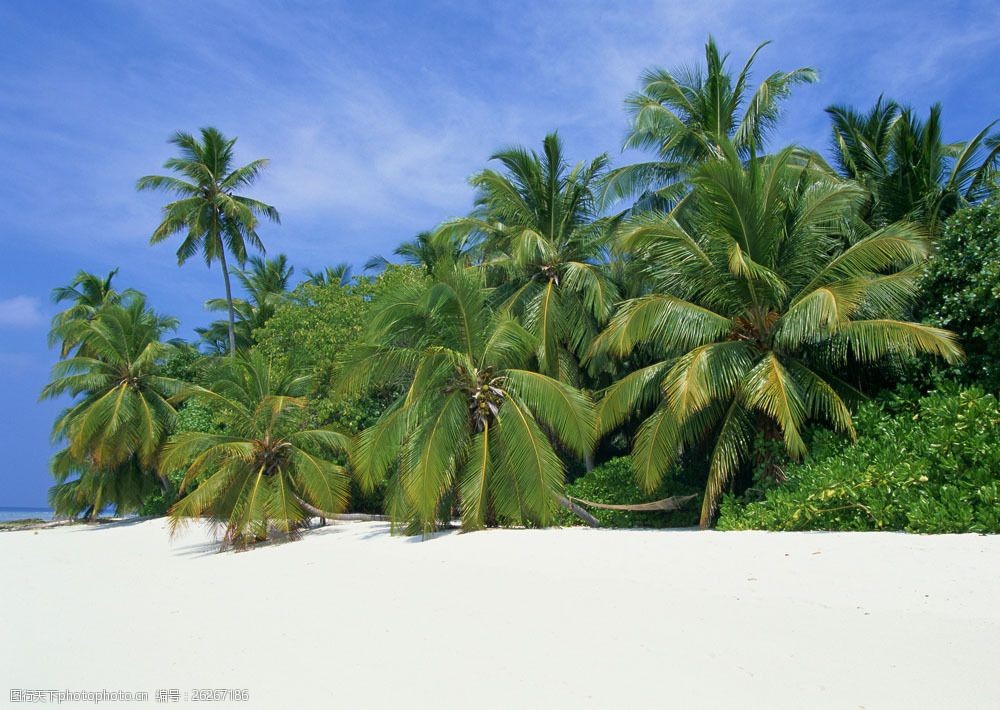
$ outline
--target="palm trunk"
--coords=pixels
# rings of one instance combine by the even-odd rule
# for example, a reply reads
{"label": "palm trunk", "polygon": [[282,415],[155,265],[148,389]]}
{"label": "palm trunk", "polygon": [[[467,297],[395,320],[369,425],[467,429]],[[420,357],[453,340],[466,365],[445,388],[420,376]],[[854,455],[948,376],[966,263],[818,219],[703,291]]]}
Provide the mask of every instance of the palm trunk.
{"label": "palm trunk", "polygon": [[562,495],[557,495],[556,499],[560,506],[568,510],[582,520],[589,526],[595,528],[600,527],[600,522],[592,515],[574,502]]}
{"label": "palm trunk", "polygon": [[235,355],[236,350],[235,333],[235,315],[231,288],[230,277],[226,259],[225,246],[220,251],[220,261],[223,272],[228,310],[228,328],[229,350],[230,355]]}

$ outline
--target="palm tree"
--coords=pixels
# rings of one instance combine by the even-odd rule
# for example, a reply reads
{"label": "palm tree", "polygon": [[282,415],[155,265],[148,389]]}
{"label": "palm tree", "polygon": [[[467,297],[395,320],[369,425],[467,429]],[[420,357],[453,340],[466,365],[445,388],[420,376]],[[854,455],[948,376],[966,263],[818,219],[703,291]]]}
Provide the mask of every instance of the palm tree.
{"label": "palm tree", "polygon": [[96,467],[86,462],[75,459],[64,449],[56,453],[51,462],[51,470],[56,482],[49,490],[48,498],[50,506],[56,516],[70,518],[82,516],[93,521],[108,507],[112,507],[114,515],[121,516],[139,511],[150,496],[165,490],[166,482],[139,465],[134,457],[115,467]]}
{"label": "palm tree", "polygon": [[542,154],[518,146],[503,150],[490,157],[502,164],[504,171],[484,170],[470,180],[477,191],[476,208],[471,216],[444,223],[439,231],[477,240],[484,254],[483,265],[500,284],[496,294],[503,307],[516,315],[537,340],[540,369],[545,374],[579,386],[579,361],[612,309],[618,293],[605,265],[614,221],[599,219],[592,189],[608,164],[606,155],[571,167],[564,158],[562,142],[555,132],[544,137]]}
{"label": "palm tree", "polygon": [[[429,274],[433,274],[436,268],[441,264],[446,268],[455,263],[471,264],[475,260],[477,244],[466,235],[449,232],[433,231],[435,232],[421,232],[414,238],[401,244],[393,250],[394,254],[402,258],[403,263],[422,268]],[[374,256],[363,265],[366,270],[383,269],[391,263],[385,256]]]}
{"label": "palm tree", "polygon": [[[206,308],[211,311],[228,310],[231,306],[236,316],[234,331],[237,350],[246,350],[253,344],[253,332],[263,327],[274,313],[278,305],[287,298],[294,267],[288,265],[286,255],[280,254],[271,260],[255,255],[248,258],[249,268],[232,270],[232,274],[236,276],[247,295],[246,299],[233,299],[231,304],[225,299],[211,299],[206,304]],[[228,335],[230,321],[216,321],[207,328],[195,329],[213,349],[224,351],[224,347],[220,348]]]}
{"label": "palm tree", "polygon": [[345,286],[351,283],[352,275],[351,273],[352,269],[348,263],[344,262],[332,266],[328,266],[319,272],[314,272],[308,269],[305,270],[306,279],[305,283],[309,283],[318,286],[330,286],[334,285]]}
{"label": "palm tree", "polygon": [[935,235],[946,218],[962,207],[979,201],[987,195],[1000,166],[1000,136],[989,134],[996,122],[987,126],[969,141],[951,144],[943,143],[940,105],[932,105],[927,121],[921,121],[912,110],[880,97],[867,113],[861,113],[848,106],[836,105],[827,108],[833,127],[833,147],[834,161],[842,175],[857,181],[869,191],[872,199],[865,216],[873,226],[879,227],[904,219],[921,222]]}
{"label": "palm tree", "polygon": [[684,179],[691,169],[710,158],[720,156],[723,143],[731,143],[742,157],[761,151],[768,135],[778,121],[781,105],[795,85],[815,82],[819,76],[814,69],[804,67],[787,72],[775,71],[751,92],[750,73],[757,55],[769,42],[762,43],[751,54],[735,79],[726,69],[728,54],[722,55],[710,36],[705,49],[705,67],[665,70],[661,68],[648,69],[642,76],[643,89],[626,99],[626,107],[631,117],[631,126],[623,148],[656,151],[658,160],[626,166],[610,171],[604,184],[603,202],[640,198],[645,206],[661,207],[675,203],[687,190]]}
{"label": "palm tree", "polygon": [[671,214],[651,213],[634,218],[623,233],[622,244],[643,265],[652,293],[624,301],[594,348],[624,358],[641,346],[654,360],[607,388],[599,405],[599,427],[609,433],[634,413],[656,405],[635,436],[633,454],[638,479],[647,490],[655,487],[680,451],[696,446],[711,431],[708,477],[700,524],[708,526],[723,488],[754,453],[755,432],[779,442],[793,459],[806,453],[802,427],[811,419],[825,419],[837,430],[854,434],[846,397],[853,391],[836,373],[900,354],[930,353],[954,362],[962,354],[951,333],[897,318],[914,294],[921,264],[930,249],[924,230],[903,222],[872,232],[844,249],[841,233],[855,218],[866,193],[854,183],[815,177],[789,148],[770,158],[742,159],[735,146],[724,145],[723,158],[703,164],[693,176],[694,190],[684,209]]}
{"label": "palm tree", "polygon": [[833,131],[833,155],[835,164],[841,175],[857,182],[874,194],[878,183],[885,179],[889,171],[893,131],[897,124],[900,114],[900,106],[895,102],[881,96],[867,113],[860,113],[851,107],[843,105],[834,105],[827,107],[826,112],[830,115]]}
{"label": "palm tree", "polygon": [[80,321],[89,321],[96,317],[101,308],[110,304],[117,304],[124,300],[140,295],[131,288],[119,293],[111,284],[120,269],[114,268],[105,278],[81,269],[69,284],[53,289],[51,296],[54,303],[71,302],[70,306],[53,317],[49,338],[50,346],[61,341],[60,357],[66,357],[77,344],[73,332]]}
{"label": "palm tree", "polygon": [[401,385],[402,393],[373,426],[364,430],[357,439],[351,459],[363,488],[371,488],[389,476],[386,509],[394,523],[406,523],[410,532],[432,530],[457,507],[465,530],[503,523],[549,524],[557,504],[570,505],[562,495],[564,467],[551,442],[554,438],[579,456],[587,455],[593,443],[594,425],[590,399],[567,384],[522,367],[529,361],[536,344],[530,333],[508,314],[491,310],[482,272],[457,266],[437,270],[435,282],[407,287],[390,296],[373,316],[366,343],[347,358],[341,387],[347,392],[360,393],[377,384]]}
{"label": "palm tree", "polygon": [[241,167],[233,168],[233,149],[236,139],[226,139],[216,128],[202,128],[200,141],[190,134],[178,132],[168,141],[179,148],[179,156],[168,160],[163,166],[182,177],[150,175],[140,178],[137,184],[139,190],[164,190],[178,197],[163,208],[163,220],[153,233],[149,243],[155,244],[184,231],[186,236],[177,251],[178,265],[200,251],[209,267],[217,259],[220,263],[224,278],[229,314],[228,336],[230,353],[236,352],[235,313],[226,254],[227,250],[241,267],[246,262],[247,245],[262,252],[264,247],[257,233],[258,218],[262,216],[276,223],[280,222],[279,213],[271,206],[236,192],[252,185],[269,161],[259,158]]}
{"label": "palm tree", "polygon": [[54,457],[53,472],[59,484],[52,493],[58,513],[75,514],[89,507],[95,515],[106,503],[114,504],[120,509],[136,508],[148,483],[167,484],[159,475],[156,462],[160,446],[174,423],[175,410],[168,400],[180,383],[161,374],[160,365],[173,348],[160,340],[165,331],[176,328],[177,320],[157,314],[148,308],[141,294],[124,303],[104,305],[91,320],[81,322],[76,334],[80,345],[78,353],[54,365],[52,381],[42,390],[42,400],[68,394],[78,399],[57,418],[52,438],[66,442],[66,448]]}
{"label": "palm tree", "polygon": [[174,528],[188,518],[206,516],[225,525],[223,548],[231,545],[239,547],[266,539],[272,529],[292,536],[311,515],[332,516],[345,510],[350,489],[345,469],[336,459],[347,451],[350,438],[333,430],[307,428],[305,410],[312,377],[296,367],[278,368],[258,352],[227,358],[211,388],[187,387],[177,398],[199,400],[220,412],[224,425],[224,433],[185,432],[174,436],[165,447],[160,466],[165,470],[186,469],[180,492],[189,492],[172,506],[169,512]]}

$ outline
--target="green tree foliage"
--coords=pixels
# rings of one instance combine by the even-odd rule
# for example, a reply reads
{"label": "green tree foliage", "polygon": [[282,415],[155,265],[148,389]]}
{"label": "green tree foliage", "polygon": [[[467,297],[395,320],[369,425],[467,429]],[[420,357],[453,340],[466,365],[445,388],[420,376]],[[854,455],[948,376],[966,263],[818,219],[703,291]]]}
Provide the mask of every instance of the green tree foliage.
{"label": "green tree foliage", "polygon": [[364,396],[348,397],[334,390],[333,383],[339,369],[339,360],[362,339],[372,311],[386,295],[425,280],[423,271],[411,266],[390,265],[376,277],[360,277],[347,285],[337,282],[319,286],[310,282],[301,285],[280,305],[264,327],[254,333],[256,348],[273,360],[283,362],[290,360],[313,369],[315,386],[310,395],[309,410],[315,423],[324,425],[332,424],[347,431],[356,432],[375,421],[387,403],[385,393],[372,392]]}
{"label": "green tree foliage", "polygon": [[848,106],[836,105],[826,108],[832,122],[834,160],[842,175],[856,181],[870,192],[870,201],[863,214],[873,227],[881,227],[905,219],[920,222],[936,236],[943,221],[962,207],[982,200],[993,183],[1000,161],[1000,135],[990,135],[993,124],[989,125],[967,142],[948,144],[942,140],[941,105],[932,105],[927,121],[920,120],[913,110],[881,97],[868,112],[862,113]]}
{"label": "green tree foliage", "polygon": [[788,481],[783,486],[769,490],[761,501],[744,503],[730,496],[723,502],[718,525],[722,529],[817,530],[902,530],[921,533],[1000,533],[1000,405],[995,396],[973,389],[959,392],[950,390],[932,393],[916,402],[896,402],[894,406],[875,402],[864,405],[856,415],[857,443],[845,446],[843,440],[826,431],[818,432],[809,461],[788,468]]}
{"label": "green tree foliage", "polygon": [[586,396],[562,382],[523,368],[538,344],[529,332],[508,314],[491,309],[482,271],[454,266],[450,270],[436,269],[433,283],[415,285],[392,294],[373,314],[365,345],[350,355],[342,385],[347,391],[362,392],[373,386],[400,383],[405,390],[373,427],[364,430],[356,440],[352,461],[362,483],[370,487],[389,477],[387,511],[395,523],[405,523],[410,531],[428,531],[451,518],[453,507],[460,511],[464,530],[500,523],[551,523],[563,488],[564,466],[552,444],[551,436],[576,455],[585,456],[593,445],[594,425],[591,403]]}
{"label": "green tree foliage", "polygon": [[921,296],[918,312],[928,322],[956,333],[966,352],[966,360],[948,372],[966,383],[975,383],[993,392],[1000,392],[1000,197],[995,196],[981,204],[963,209],[949,219],[936,243],[936,248],[928,263],[927,275],[921,285]]}
{"label": "green tree foliage", "polygon": [[350,437],[327,428],[307,428],[304,414],[311,385],[307,372],[292,365],[274,365],[261,353],[252,352],[222,361],[210,388],[191,386],[180,392],[179,399],[199,401],[219,412],[224,429],[220,432],[191,431],[175,434],[164,448],[160,463],[162,470],[186,469],[179,489],[186,494],[171,507],[169,513],[174,527],[191,518],[206,516],[226,526],[222,545],[241,547],[267,539],[274,531],[293,536],[312,514],[335,515],[346,508],[349,489],[346,471],[338,459],[348,451]]}
{"label": "green tree foliage", "polygon": [[788,455],[796,459],[807,453],[801,430],[807,421],[821,419],[839,431],[854,432],[845,398],[851,394],[837,371],[879,361],[891,354],[932,353],[954,362],[961,354],[950,332],[899,319],[901,309],[911,300],[928,247],[923,231],[902,223],[868,234],[845,249],[841,247],[843,230],[855,217],[865,194],[858,186],[816,173],[789,148],[772,157],[742,160],[734,147],[726,146],[724,159],[706,162],[693,176],[694,190],[682,209],[670,214],[654,213],[637,216],[623,232],[622,246],[642,263],[653,292],[624,302],[595,345],[595,351],[628,358],[642,345],[654,360],[608,387],[599,405],[600,430],[612,431],[637,411],[656,406],[635,437],[633,454],[639,482],[649,491],[657,486],[681,450],[695,446],[713,432],[701,524],[709,525],[719,496],[734,474],[749,461],[757,429],[782,442]]}
{"label": "green tree foliage", "polygon": [[687,191],[686,176],[705,160],[721,155],[722,144],[730,143],[743,158],[762,150],[767,137],[778,121],[781,105],[795,85],[817,81],[818,76],[814,69],[804,67],[787,72],[775,71],[754,89],[750,82],[750,73],[757,55],[768,43],[758,45],[735,78],[726,68],[728,54],[721,54],[711,36],[705,48],[705,67],[682,67],[669,71],[659,68],[650,69],[642,75],[643,89],[627,98],[626,107],[631,117],[631,124],[624,148],[655,151],[659,160],[621,167],[610,171],[604,185],[604,202],[640,198],[640,204],[656,207],[672,204]]}
{"label": "green tree foliage", "polygon": [[80,351],[53,366],[52,380],[42,391],[43,400],[70,394],[76,401],[58,417],[53,429],[53,439],[67,445],[53,458],[52,471],[57,481],[49,496],[57,515],[96,514],[110,504],[120,513],[136,510],[143,500],[161,482],[156,464],[160,446],[173,425],[175,410],[168,400],[180,383],[162,374],[160,366],[173,347],[160,341],[164,331],[176,327],[176,321],[152,312],[138,294],[123,304],[106,304],[89,320],[79,321],[75,333]]}
{"label": "green tree foliage", "polygon": [[184,238],[177,251],[178,265],[200,252],[209,266],[218,259],[223,273],[228,307],[228,336],[230,353],[236,352],[235,315],[227,257],[227,250],[241,267],[246,262],[248,245],[255,250],[265,251],[256,230],[260,216],[278,223],[279,215],[275,208],[255,199],[238,194],[239,190],[252,186],[268,163],[267,159],[259,159],[240,167],[234,167],[233,147],[237,139],[227,139],[215,128],[207,127],[200,130],[201,140],[182,132],[175,133],[169,141],[179,149],[179,155],[166,161],[164,167],[174,172],[175,176],[146,176],[138,179],[137,190],[161,190],[175,195],[177,199],[164,206],[162,221],[152,234],[150,244],[156,244],[178,233],[184,233]]}
{"label": "green tree foliage", "polygon": [[606,155],[571,167],[565,159],[562,144],[556,132],[544,137],[542,154],[519,147],[508,148],[491,156],[502,164],[504,171],[484,170],[470,179],[476,190],[476,209],[471,216],[447,222],[441,229],[465,236],[474,235],[486,257],[483,265],[499,285],[495,298],[511,311],[538,341],[537,356],[541,372],[580,386],[579,361],[611,311],[619,294],[605,266],[614,221],[599,220],[592,189],[607,165]]}

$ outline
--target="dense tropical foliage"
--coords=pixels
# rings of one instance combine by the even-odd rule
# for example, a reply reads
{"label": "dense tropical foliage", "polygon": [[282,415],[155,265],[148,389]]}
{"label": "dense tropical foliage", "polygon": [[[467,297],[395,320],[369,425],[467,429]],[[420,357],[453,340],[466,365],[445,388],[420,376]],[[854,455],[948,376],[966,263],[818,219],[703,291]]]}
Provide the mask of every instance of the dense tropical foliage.
{"label": "dense tropical foliage", "polygon": [[617,300],[617,289],[605,264],[614,221],[599,219],[594,192],[608,163],[606,156],[570,167],[566,161],[561,140],[554,133],[544,137],[542,154],[515,146],[492,155],[505,169],[501,172],[489,169],[475,175],[470,182],[476,189],[476,208],[471,216],[447,222],[441,231],[460,235],[465,243],[476,242],[484,256],[481,265],[490,275],[488,283],[497,287],[493,298],[500,309],[512,312],[537,340],[537,363],[542,373],[580,386],[580,361]]}
{"label": "dense tropical foliage", "polygon": [[762,499],[744,504],[732,497],[724,501],[720,522],[722,529],[833,530],[902,530],[925,533],[950,533],[965,532],[1000,533],[1000,481],[996,475],[1000,464],[1000,404],[995,396],[976,389],[959,391],[950,388],[918,399],[893,397],[865,404],[856,415],[859,443],[847,448],[826,432],[818,432],[810,461],[789,467],[787,484],[766,491]]}
{"label": "dense tropical foliage", "polygon": [[[957,361],[961,351],[948,332],[900,319],[902,309],[915,294],[920,264],[930,248],[922,231],[904,222],[871,233],[843,248],[843,235],[857,230],[857,208],[864,196],[860,187],[816,172],[787,149],[771,157],[741,160],[734,146],[723,145],[724,158],[703,164],[692,176],[693,191],[683,207],[669,214],[652,212],[633,219],[622,232],[622,246],[640,262],[651,293],[623,302],[606,330],[594,343],[594,351],[627,358],[644,345],[654,361],[608,387],[601,401],[601,429],[609,432],[651,401],[657,405],[636,436],[633,456],[641,484],[654,489],[681,449],[693,447],[712,431],[701,523],[707,526],[724,487],[754,452],[754,430],[782,441],[788,455],[797,459],[807,452],[801,433],[809,419],[822,419],[837,430],[854,436],[847,399],[854,389],[837,374],[896,353],[911,356],[922,351]],[[771,476],[781,476],[779,468],[771,467]]]}
{"label": "dense tropical foliage", "polygon": [[928,262],[927,272],[922,285],[923,298],[917,312],[929,323],[956,332],[966,352],[966,360],[948,372],[967,384],[977,383],[993,392],[1000,392],[1000,197],[995,196],[983,203],[960,210],[946,224],[936,243],[935,252]]}
{"label": "dense tropical foliage", "polygon": [[[233,139],[212,128],[170,138],[178,153],[164,165],[172,174],[140,178],[137,188],[171,193],[151,243],[180,234],[179,264],[197,254],[222,268],[226,294],[205,304],[227,317],[196,329],[201,341],[163,340],[177,322],[153,311],[139,292],[85,271],[52,295],[68,307],[54,318],[50,338],[61,358],[42,397],[72,399],[55,424],[53,505],[61,515],[168,511],[175,524],[203,516],[224,527],[224,545],[243,547],[276,535],[294,537],[312,519],[354,510],[385,513],[397,529],[423,534],[458,520],[466,531],[499,524],[712,525],[721,498],[723,528],[997,530],[996,417],[1000,235],[997,188],[1000,141],[991,124],[965,142],[948,143],[939,105],[922,120],[914,109],[880,97],[869,111],[838,104],[827,108],[833,139],[829,149],[773,145],[788,96],[819,78],[811,67],[773,72],[757,83],[752,75],[762,44],[737,68],[710,38],[702,67],[647,71],[625,104],[629,122],[624,148],[647,154],[639,163],[614,166],[607,155],[571,162],[557,132],[544,136],[539,150],[516,145],[498,150],[472,179],[472,208],[397,246],[391,259],[375,255],[357,277],[347,263],[322,267],[297,284],[287,256],[263,257],[261,221],[279,222],[275,207],[245,195],[268,163],[261,159],[239,166]],[[914,391],[903,404],[888,393],[901,381]]]}

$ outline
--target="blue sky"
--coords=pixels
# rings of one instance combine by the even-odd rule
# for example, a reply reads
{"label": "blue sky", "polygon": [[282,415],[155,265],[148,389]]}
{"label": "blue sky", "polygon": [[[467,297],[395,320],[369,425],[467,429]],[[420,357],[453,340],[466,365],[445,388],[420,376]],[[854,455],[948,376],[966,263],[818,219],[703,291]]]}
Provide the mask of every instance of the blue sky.
{"label": "blue sky", "polygon": [[759,41],[774,40],[760,57],[758,74],[808,65],[821,71],[821,83],[797,90],[773,143],[797,142],[825,148],[829,138],[823,108],[834,101],[867,107],[881,92],[925,110],[933,101],[943,102],[946,139],[963,140],[1000,115],[1000,6],[994,2],[751,2],[498,2],[100,2],[13,0],[0,4],[0,134],[3,277],[0,281],[0,450],[4,451],[0,505],[44,505],[48,486],[49,429],[61,403],[36,403],[56,355],[46,345],[50,290],[82,268],[100,273],[121,266],[118,284],[146,291],[156,308],[181,317],[184,337],[209,319],[201,304],[221,293],[221,275],[195,260],[178,269],[170,245],[147,246],[162,197],[133,191],[138,176],[161,171],[170,132],[213,125],[238,138],[237,159],[272,158],[271,168],[253,193],[281,210],[282,224],[261,230],[270,252],[286,252],[300,271],[343,261],[360,262],[471,206],[468,179],[496,148],[515,142],[536,146],[546,132],[558,127],[574,161],[608,151],[617,163],[626,123],[621,101],[648,65],[674,66],[699,62],[710,31],[739,64]]}

